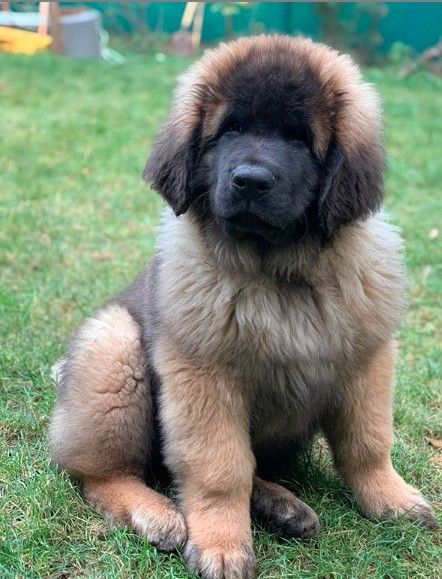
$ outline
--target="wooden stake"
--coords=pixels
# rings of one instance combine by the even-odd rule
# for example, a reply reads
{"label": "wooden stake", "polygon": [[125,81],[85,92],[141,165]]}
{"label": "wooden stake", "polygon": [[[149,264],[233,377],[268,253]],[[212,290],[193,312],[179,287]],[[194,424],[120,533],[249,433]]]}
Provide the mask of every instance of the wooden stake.
{"label": "wooden stake", "polygon": [[199,49],[201,42],[202,31],[205,5],[204,2],[198,3],[198,8],[194,19],[194,23],[192,35],[192,45],[194,49]]}
{"label": "wooden stake", "polygon": [[53,51],[58,54],[63,54],[63,47],[62,28],[60,18],[61,13],[60,8],[58,2],[52,2],[47,2],[49,5],[49,23],[50,33],[53,39],[52,46]]}
{"label": "wooden stake", "polygon": [[47,35],[49,27],[49,16],[50,2],[40,2],[39,7],[39,12],[40,18],[38,27],[37,32],[40,34]]}

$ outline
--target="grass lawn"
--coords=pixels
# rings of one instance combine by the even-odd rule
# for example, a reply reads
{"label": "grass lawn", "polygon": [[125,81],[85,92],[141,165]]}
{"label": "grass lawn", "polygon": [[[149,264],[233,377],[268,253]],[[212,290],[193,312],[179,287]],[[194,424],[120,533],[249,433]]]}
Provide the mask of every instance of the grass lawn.
{"label": "grass lawn", "polygon": [[[29,57],[0,56],[0,124],[1,154],[0,197],[0,576],[7,578],[185,578],[189,576],[180,557],[161,554],[127,529],[112,528],[81,500],[77,487],[49,466],[46,432],[55,394],[49,371],[76,325],[108,297],[128,283],[153,253],[155,228],[162,202],[141,183],[140,173],[154,135],[166,113],[175,78],[188,62],[168,59],[164,64],[143,56],[122,66],[96,62],[77,62],[48,55]],[[401,474],[425,493],[436,508],[440,507],[441,457],[425,438],[442,439],[441,392],[441,237],[429,232],[440,226],[442,167],[440,161],[442,126],[440,103],[442,82],[422,73],[400,82],[393,73],[371,70],[366,75],[376,84],[384,99],[388,159],[387,204],[394,222],[403,228],[410,282],[410,308],[400,334],[401,346],[396,395],[394,463]],[[437,533],[424,531],[404,520],[391,524],[364,520],[333,470],[327,450],[316,451],[302,484],[296,486],[302,498],[316,510],[323,526],[320,535],[310,542],[279,542],[259,528],[254,531],[260,578],[383,578],[440,578],[441,548]]]}

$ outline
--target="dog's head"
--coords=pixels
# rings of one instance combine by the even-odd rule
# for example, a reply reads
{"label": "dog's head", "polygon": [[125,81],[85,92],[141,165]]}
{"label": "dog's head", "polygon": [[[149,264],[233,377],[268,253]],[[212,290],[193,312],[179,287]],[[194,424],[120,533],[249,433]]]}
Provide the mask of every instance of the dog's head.
{"label": "dog's head", "polygon": [[269,244],[285,243],[296,240],[311,232],[320,232],[329,239],[340,225],[365,217],[379,207],[383,193],[383,152],[381,140],[381,121],[377,96],[371,88],[361,80],[359,71],[350,58],[322,45],[300,38],[261,36],[242,39],[209,52],[182,77],[177,89],[169,118],[158,139],[144,173],[146,180],[163,195],[178,216],[190,209],[205,218],[212,219],[226,235],[236,238],[250,238]]}

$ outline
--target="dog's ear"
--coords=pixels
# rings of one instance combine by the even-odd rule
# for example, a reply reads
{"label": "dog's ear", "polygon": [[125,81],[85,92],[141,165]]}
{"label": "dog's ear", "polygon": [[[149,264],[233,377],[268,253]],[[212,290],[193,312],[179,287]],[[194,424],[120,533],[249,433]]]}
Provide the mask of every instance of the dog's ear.
{"label": "dog's ear", "polygon": [[328,238],[341,225],[366,217],[377,210],[382,203],[384,188],[383,184],[384,158],[382,145],[377,143],[367,143],[349,151],[345,151],[334,137],[330,142],[323,167],[319,205],[319,215],[321,226]]}
{"label": "dog's ear", "polygon": [[148,183],[159,193],[164,197],[177,216],[186,212],[194,198],[193,185],[193,178],[197,170],[201,149],[202,123],[198,123],[189,133],[186,139],[179,123],[169,120],[163,128],[154,146],[149,159],[143,172],[143,178]]}

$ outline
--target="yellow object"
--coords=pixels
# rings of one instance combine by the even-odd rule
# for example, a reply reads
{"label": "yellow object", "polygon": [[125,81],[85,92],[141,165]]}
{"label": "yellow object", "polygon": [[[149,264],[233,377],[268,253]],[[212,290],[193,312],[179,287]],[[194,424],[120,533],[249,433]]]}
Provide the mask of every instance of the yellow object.
{"label": "yellow object", "polygon": [[52,37],[50,36],[15,28],[0,26],[0,51],[32,55],[37,52],[47,49],[52,44]]}

